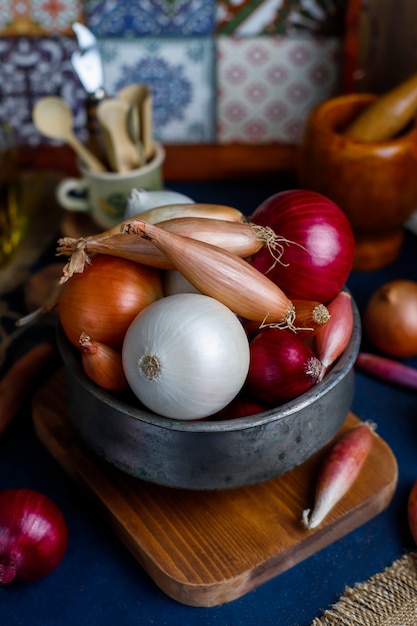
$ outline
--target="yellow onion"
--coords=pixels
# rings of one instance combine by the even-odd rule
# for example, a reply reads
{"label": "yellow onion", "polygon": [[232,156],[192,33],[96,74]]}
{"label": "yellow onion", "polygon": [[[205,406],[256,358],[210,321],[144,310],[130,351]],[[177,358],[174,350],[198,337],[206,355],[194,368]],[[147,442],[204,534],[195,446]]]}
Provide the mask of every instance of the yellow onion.
{"label": "yellow onion", "polygon": [[163,296],[161,274],[156,270],[134,262],[98,254],[82,274],[75,275],[62,285],[58,302],[58,310],[60,322],[67,337],[76,348],[80,350],[79,337],[86,329],[98,341],[114,348],[121,348],[126,330],[136,315],[149,304]]}

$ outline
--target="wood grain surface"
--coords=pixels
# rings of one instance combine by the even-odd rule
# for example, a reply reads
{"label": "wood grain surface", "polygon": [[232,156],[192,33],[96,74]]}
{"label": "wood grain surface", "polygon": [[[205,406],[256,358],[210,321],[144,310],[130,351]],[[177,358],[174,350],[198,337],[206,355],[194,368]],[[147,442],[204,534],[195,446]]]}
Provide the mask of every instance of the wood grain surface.
{"label": "wood grain surface", "polygon": [[[186,605],[204,607],[220,605],[240,597],[327,546],[379,514],[391,501],[397,482],[397,462],[389,446],[376,433],[370,454],[359,478],[349,492],[336,506],[319,528],[308,532],[301,523],[302,509],[312,506],[316,473],[326,448],[302,465],[283,476],[255,486],[230,490],[209,492],[177,490],[150,484],[124,474],[98,457],[83,444],[72,427],[66,411],[65,392],[65,371],[61,370],[38,391],[33,400],[33,420],[39,438],[57,461],[102,509],[117,535],[161,590],[175,600]],[[358,419],[350,413],[338,436],[358,423]]]}

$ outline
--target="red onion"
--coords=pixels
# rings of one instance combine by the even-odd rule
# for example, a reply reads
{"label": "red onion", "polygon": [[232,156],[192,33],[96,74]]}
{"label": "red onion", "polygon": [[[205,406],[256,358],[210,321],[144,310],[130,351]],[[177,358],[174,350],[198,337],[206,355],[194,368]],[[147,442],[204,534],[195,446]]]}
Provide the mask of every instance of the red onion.
{"label": "red onion", "polygon": [[261,226],[270,226],[280,237],[284,237],[290,243],[284,244],[281,262],[275,262],[267,248],[263,248],[253,255],[252,264],[279,286],[290,299],[299,298],[327,303],[342,289],[352,268],[354,255],[354,236],[349,222],[345,214],[333,201],[316,192],[304,190],[290,190],[275,194],[259,205],[249,220]]}
{"label": "red onion", "polygon": [[246,385],[249,392],[259,401],[269,404],[277,404],[297,397],[306,391],[318,381],[321,371],[322,365],[309,346],[297,335],[293,331],[268,328],[259,333],[250,343],[250,365]]}
{"label": "red onion", "polygon": [[64,517],[60,510],[48,497],[34,490],[23,488],[21,489],[10,489],[0,492],[0,584],[10,583],[15,580],[30,581],[39,579],[51,573],[62,560],[66,551],[68,542],[68,530]]}
{"label": "red onion", "polygon": [[251,397],[244,391],[242,391],[225,407],[220,411],[210,417],[210,420],[221,420],[236,419],[258,414],[268,410],[270,407],[266,404],[259,401]]}

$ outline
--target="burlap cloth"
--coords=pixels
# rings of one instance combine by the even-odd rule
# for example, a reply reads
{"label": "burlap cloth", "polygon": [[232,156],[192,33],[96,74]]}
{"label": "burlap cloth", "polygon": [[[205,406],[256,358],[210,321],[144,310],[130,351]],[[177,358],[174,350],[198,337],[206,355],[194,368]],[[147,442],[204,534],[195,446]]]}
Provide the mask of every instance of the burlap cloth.
{"label": "burlap cloth", "polygon": [[417,552],[412,552],[403,556],[383,571],[375,575],[365,582],[357,584],[353,587],[347,587],[343,595],[338,602],[325,612],[321,617],[314,620],[310,626],[417,626]]}

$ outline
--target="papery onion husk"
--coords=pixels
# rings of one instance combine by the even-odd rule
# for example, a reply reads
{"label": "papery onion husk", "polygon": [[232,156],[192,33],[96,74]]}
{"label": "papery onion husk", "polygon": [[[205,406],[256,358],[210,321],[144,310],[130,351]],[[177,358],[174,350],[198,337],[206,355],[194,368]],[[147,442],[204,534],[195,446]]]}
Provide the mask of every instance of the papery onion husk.
{"label": "papery onion husk", "polygon": [[275,325],[284,328],[293,327],[294,308],[291,302],[280,288],[253,267],[248,262],[233,254],[216,246],[166,231],[162,228],[136,220],[134,224],[135,231],[143,237],[148,239],[162,251],[172,262],[176,270],[180,271],[184,276],[200,293],[213,297],[227,306],[240,317]]}
{"label": "papery onion husk", "polygon": [[269,226],[289,242],[284,248],[281,262],[274,262],[266,249],[259,250],[252,258],[253,265],[281,287],[290,299],[298,298],[317,301],[326,304],[342,289],[352,268],[354,255],[354,236],[347,217],[337,205],[326,197],[316,192],[304,190],[290,190],[275,194],[259,205],[250,218],[250,221],[263,226]]}
{"label": "papery onion husk", "polygon": [[[282,244],[279,237],[269,228],[243,223],[204,218],[184,217],[159,223],[159,227],[171,232],[216,245],[243,258],[251,256],[263,246],[268,246],[272,254],[279,255]],[[75,273],[81,273],[91,257],[95,254],[101,253],[141,263],[161,269],[173,269],[172,262],[157,248],[149,241],[129,233],[125,232],[109,235],[98,235],[94,237],[82,238],[78,240],[66,237],[58,240],[57,255],[71,255],[70,261],[64,268],[63,274],[66,280]],[[132,231],[134,224],[134,220],[125,223],[124,228]]]}
{"label": "papery onion husk", "polygon": [[251,358],[246,387],[253,397],[269,405],[276,405],[295,398],[307,391],[319,380],[322,365],[309,346],[296,334],[288,330],[282,330],[269,328],[258,333],[250,343],[250,350]]}
{"label": "papery onion husk", "polygon": [[83,369],[87,376],[102,388],[109,391],[118,392],[127,390],[129,386],[123,368],[121,352],[94,340],[88,333],[83,332],[79,339],[81,349]]}

